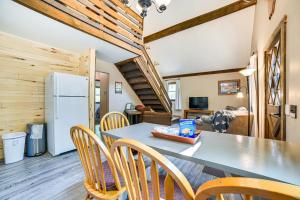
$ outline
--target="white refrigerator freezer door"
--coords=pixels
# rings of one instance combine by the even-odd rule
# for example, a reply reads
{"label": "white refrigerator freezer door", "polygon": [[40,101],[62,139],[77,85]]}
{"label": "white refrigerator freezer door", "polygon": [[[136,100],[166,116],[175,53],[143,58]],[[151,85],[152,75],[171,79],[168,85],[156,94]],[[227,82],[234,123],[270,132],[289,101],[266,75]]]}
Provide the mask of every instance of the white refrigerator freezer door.
{"label": "white refrigerator freezer door", "polygon": [[70,136],[70,130],[73,126],[81,124],[89,128],[88,102],[88,97],[55,97],[55,102],[57,106],[55,116],[55,126],[54,130],[55,140],[55,155],[56,155],[75,149],[72,140]]}
{"label": "white refrigerator freezer door", "polygon": [[88,96],[88,78],[83,76],[73,75],[61,73],[54,73],[54,79],[53,77],[54,85],[54,96]]}

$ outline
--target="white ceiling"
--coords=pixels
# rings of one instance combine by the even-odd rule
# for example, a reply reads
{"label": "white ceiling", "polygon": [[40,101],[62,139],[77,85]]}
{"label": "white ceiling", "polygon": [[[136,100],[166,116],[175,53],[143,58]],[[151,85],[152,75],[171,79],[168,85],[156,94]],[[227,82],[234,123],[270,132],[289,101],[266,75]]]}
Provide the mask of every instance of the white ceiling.
{"label": "white ceiling", "polygon": [[134,54],[116,46],[92,36],[71,27],[63,24],[50,18],[36,12],[10,0],[0,0],[0,31],[10,33],[28,39],[47,44],[51,46],[68,50],[80,53],[89,48],[95,48],[97,51],[97,58],[108,62],[115,63],[136,56]]}
{"label": "white ceiling", "polygon": [[[158,69],[162,76],[177,74],[218,70],[241,67],[247,64],[250,52],[255,7],[251,7],[227,16],[175,34],[147,44],[152,49],[148,51],[153,60],[159,63]],[[112,63],[118,62],[135,56],[136,55],[116,46],[63,24],[16,3],[11,0],[0,0],[0,31],[6,32],[39,42],[80,53],[89,48],[95,48],[97,51],[97,58]],[[149,11],[148,15],[145,19],[144,32],[146,36],[153,33],[188,19],[192,18],[236,1],[237,0],[190,0],[186,1],[180,0],[173,0],[166,11],[162,14],[158,14],[153,7]]]}
{"label": "white ceiling", "polygon": [[150,34],[171,26],[181,22],[211,11],[216,9],[228,5],[238,0],[181,0],[172,0],[168,6],[166,11],[159,15],[156,10],[152,5],[151,9],[148,11],[148,15],[145,19],[144,24],[145,24],[144,31],[144,35],[146,36]]}
{"label": "white ceiling", "polygon": [[[161,39],[152,42],[146,45],[151,47],[148,51],[152,59],[160,64],[157,67],[162,76],[178,74],[239,68],[245,66],[248,62],[251,51],[251,44],[254,18],[255,6],[248,8],[207,23],[191,28]],[[181,22],[235,2],[237,0],[191,0],[187,1],[177,0],[173,0],[164,13],[160,14],[156,13],[155,9],[151,8],[146,19],[145,17],[144,28],[145,36]]]}

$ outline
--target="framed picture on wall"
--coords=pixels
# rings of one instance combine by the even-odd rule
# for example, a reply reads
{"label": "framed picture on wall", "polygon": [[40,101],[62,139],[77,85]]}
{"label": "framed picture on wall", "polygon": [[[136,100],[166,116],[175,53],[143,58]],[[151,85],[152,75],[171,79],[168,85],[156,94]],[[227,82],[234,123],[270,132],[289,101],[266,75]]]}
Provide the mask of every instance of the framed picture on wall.
{"label": "framed picture on wall", "polygon": [[115,93],[118,94],[122,94],[122,82],[115,82]]}
{"label": "framed picture on wall", "polygon": [[239,92],[240,86],[240,80],[238,79],[234,80],[226,80],[218,81],[218,95],[235,95]]}

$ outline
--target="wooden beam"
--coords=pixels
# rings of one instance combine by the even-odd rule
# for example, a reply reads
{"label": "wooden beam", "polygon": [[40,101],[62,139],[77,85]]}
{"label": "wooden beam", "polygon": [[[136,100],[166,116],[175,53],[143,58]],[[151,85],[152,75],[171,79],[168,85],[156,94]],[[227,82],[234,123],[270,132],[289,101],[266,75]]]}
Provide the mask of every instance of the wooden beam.
{"label": "wooden beam", "polygon": [[216,74],[229,73],[238,72],[246,68],[235,68],[231,69],[221,70],[214,71],[200,72],[194,73],[180,74],[167,76],[161,77],[164,79],[171,79],[176,78],[189,77],[193,76],[210,75]]}
{"label": "wooden beam", "polygon": [[144,43],[148,43],[176,33],[193,27],[197,26],[201,24],[206,23],[211,21],[225,16],[241,10],[249,7],[255,5],[257,1],[253,0],[248,2],[243,0],[239,0],[239,1],[233,3],[226,6],[207,13],[196,17],[177,24],[157,32],[152,34],[145,37],[144,38]]}
{"label": "wooden beam", "polygon": [[142,55],[142,51],[139,49],[134,47],[127,43],[108,34],[102,31],[71,16],[41,1],[33,0],[14,0],[14,1],[51,18],[58,21],[70,26],[78,30],[82,31],[98,38],[106,41],[114,45],[116,45],[122,48],[138,55]]}

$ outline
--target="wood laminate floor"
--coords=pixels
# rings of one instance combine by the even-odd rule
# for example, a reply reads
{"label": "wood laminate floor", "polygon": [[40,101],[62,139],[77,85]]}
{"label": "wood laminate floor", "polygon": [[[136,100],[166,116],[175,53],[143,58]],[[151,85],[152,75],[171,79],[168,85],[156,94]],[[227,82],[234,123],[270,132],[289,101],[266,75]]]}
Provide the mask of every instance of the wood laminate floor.
{"label": "wood laminate floor", "polygon": [[[51,200],[75,200],[84,199],[86,194],[82,184],[84,174],[76,150],[56,157],[53,157],[47,153],[39,157],[26,158],[22,161],[8,165],[0,164],[0,200]],[[193,163],[172,158],[169,157],[175,164],[186,176],[189,180],[193,188],[197,188],[203,183],[209,180],[216,178],[215,176],[202,172],[204,166]]]}

